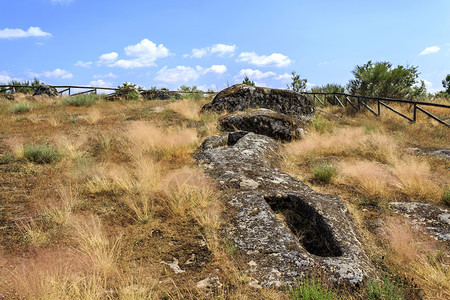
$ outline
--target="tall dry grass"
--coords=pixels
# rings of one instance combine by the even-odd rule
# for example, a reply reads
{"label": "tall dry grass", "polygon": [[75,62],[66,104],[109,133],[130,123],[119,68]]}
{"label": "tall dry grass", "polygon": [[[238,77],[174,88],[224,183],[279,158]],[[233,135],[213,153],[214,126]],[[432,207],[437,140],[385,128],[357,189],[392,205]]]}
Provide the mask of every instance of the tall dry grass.
{"label": "tall dry grass", "polygon": [[399,270],[399,273],[406,273],[414,278],[414,281],[424,288],[425,298],[430,299],[448,299],[450,296],[450,271],[448,268],[449,259],[443,250],[441,250],[435,241],[428,237],[412,229],[411,224],[394,217],[385,219],[385,227],[384,238],[388,241],[389,249],[386,254],[388,262],[394,265],[395,269]]}
{"label": "tall dry grass", "polygon": [[198,121],[200,120],[200,111],[202,106],[202,102],[198,101],[199,100],[185,98],[185,99],[178,101],[172,102],[167,105],[168,107],[187,119]]}

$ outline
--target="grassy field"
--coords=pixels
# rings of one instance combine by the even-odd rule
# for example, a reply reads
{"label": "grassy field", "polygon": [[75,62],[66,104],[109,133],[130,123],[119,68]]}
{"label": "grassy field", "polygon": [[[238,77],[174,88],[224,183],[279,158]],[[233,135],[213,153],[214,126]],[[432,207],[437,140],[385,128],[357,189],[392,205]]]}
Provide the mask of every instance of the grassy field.
{"label": "grassy field", "polygon": [[[306,138],[285,145],[285,170],[301,179],[318,191],[340,195],[345,201],[362,232],[366,249],[384,277],[369,283],[367,288],[360,292],[328,290],[318,282],[302,283],[293,291],[254,288],[235,247],[220,237],[219,230],[225,221],[225,210],[219,193],[191,156],[205,137],[217,132],[216,125],[219,115],[211,113],[199,114],[201,106],[212,99],[185,99],[177,101],[105,101],[102,97],[64,98],[32,97],[17,94],[14,101],[0,99],[0,295],[10,299],[327,299],[338,297],[358,299],[390,294],[381,299],[394,299],[400,293],[405,299],[419,295],[425,298],[443,299],[450,296],[450,274],[447,248],[415,230],[405,220],[389,213],[387,203],[394,200],[417,201],[443,204],[443,195],[448,194],[450,165],[447,160],[429,155],[419,155],[413,148],[428,149],[449,148],[449,130],[424,118],[414,125],[387,112],[381,119],[365,114],[353,115],[341,109],[327,108],[328,113],[344,116],[340,118],[317,115]],[[221,285],[208,289],[196,288],[199,281],[216,275]]]}

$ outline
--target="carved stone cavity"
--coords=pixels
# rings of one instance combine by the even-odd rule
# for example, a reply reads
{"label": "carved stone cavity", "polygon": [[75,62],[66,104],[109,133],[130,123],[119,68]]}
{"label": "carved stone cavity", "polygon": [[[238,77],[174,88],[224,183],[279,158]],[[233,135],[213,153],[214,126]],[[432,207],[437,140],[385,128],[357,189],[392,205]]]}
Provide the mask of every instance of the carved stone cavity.
{"label": "carved stone cavity", "polygon": [[268,203],[274,212],[287,226],[295,236],[297,236],[301,244],[308,252],[317,256],[326,257],[337,257],[342,255],[342,251],[337,244],[334,238],[331,230],[329,226],[322,217],[312,206],[301,200],[298,196],[292,195],[284,197],[265,197],[266,202]]}

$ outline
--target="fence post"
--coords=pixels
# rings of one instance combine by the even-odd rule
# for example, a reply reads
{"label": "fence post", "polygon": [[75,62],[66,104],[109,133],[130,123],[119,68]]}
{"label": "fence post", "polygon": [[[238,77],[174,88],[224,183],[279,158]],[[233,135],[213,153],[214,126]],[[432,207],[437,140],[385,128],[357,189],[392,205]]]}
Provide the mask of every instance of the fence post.
{"label": "fence post", "polygon": [[414,103],[413,114],[413,122],[416,122],[416,114],[417,104]]}
{"label": "fence post", "polygon": [[378,98],[377,102],[378,110],[378,115],[380,118],[380,101]]}
{"label": "fence post", "polygon": [[357,97],[358,105],[358,111],[362,110],[361,109],[361,102],[360,104],[361,100],[360,102],[360,97]]}

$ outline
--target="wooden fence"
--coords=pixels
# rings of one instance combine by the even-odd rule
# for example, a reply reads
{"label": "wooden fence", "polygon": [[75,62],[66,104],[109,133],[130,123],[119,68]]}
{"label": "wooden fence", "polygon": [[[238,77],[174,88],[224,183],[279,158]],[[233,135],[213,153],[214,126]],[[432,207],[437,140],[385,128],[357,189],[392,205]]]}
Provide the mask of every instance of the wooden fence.
{"label": "wooden fence", "polygon": [[[352,95],[344,93],[329,93],[307,92],[301,93],[311,100],[316,101],[322,105],[328,105],[326,104],[337,105],[344,107],[350,105],[354,110],[359,111],[364,108],[377,116],[381,116],[381,106],[405,118],[411,122],[416,122],[417,118],[417,112],[421,112],[440,123],[450,128],[450,124],[427,111],[422,107],[438,107],[448,109],[447,117],[450,113],[450,105],[428,102],[415,101],[402,99],[395,99],[379,97],[373,97]],[[398,111],[386,103],[398,103],[409,104],[413,109],[413,115],[410,117]],[[375,105],[375,108],[374,108],[369,105]]]}

